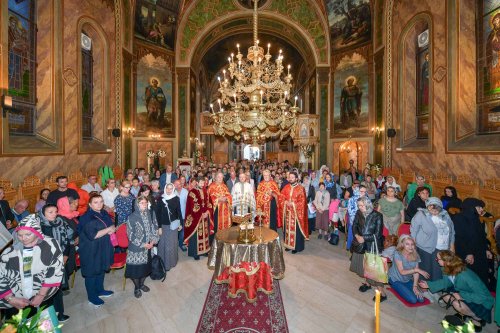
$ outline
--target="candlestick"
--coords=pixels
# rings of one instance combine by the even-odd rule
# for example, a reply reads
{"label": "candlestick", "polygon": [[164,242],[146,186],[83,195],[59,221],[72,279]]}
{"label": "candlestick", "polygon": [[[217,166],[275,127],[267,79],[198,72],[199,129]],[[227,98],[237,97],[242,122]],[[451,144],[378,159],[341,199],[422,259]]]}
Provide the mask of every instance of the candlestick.
{"label": "candlestick", "polygon": [[380,296],[381,298],[380,291],[378,290],[376,290],[375,303],[375,333],[380,333]]}

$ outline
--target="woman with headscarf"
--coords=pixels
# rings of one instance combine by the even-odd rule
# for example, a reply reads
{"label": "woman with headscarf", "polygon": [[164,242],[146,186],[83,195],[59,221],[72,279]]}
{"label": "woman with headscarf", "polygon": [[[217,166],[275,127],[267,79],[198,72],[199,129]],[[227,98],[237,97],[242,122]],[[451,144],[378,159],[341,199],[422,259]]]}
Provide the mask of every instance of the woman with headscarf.
{"label": "woman with headscarf", "polygon": [[387,188],[389,187],[393,187],[395,190],[396,197],[401,191],[401,188],[399,184],[397,184],[394,177],[390,175],[389,174],[386,178],[386,181],[384,185],[384,191],[387,192]]}
{"label": "woman with headscarf", "polygon": [[[366,196],[362,196],[357,199],[358,210],[356,213],[352,228],[354,236],[351,249],[352,255],[351,259],[350,270],[364,278],[364,266],[363,261],[365,252],[370,251],[375,244],[382,252],[383,246],[383,236],[382,234],[383,220],[382,214],[373,209],[373,205],[370,199]],[[375,286],[381,293],[381,302],[387,299],[382,283],[368,279],[359,288],[359,292],[365,292]]]}
{"label": "woman with headscarf", "polygon": [[[62,282],[62,287],[58,289],[53,298],[54,308],[58,315],[58,322],[66,322],[70,317],[64,314],[63,291],[64,288],[68,289],[68,277],[73,271],[73,270],[68,274],[66,267],[68,264],[74,268],[74,230],[70,227],[62,217],[58,216],[58,209],[56,205],[51,204],[47,204],[37,214],[40,220],[42,233],[47,236],[51,237],[57,241],[63,254],[64,270],[63,269],[64,275]],[[58,200],[58,202],[68,198],[64,197]],[[70,260],[71,253],[73,256],[72,260]]]}
{"label": "woman with headscarf", "polygon": [[462,200],[458,198],[457,192],[455,188],[452,186],[446,186],[444,190],[444,195],[440,197],[443,204],[443,208],[449,211],[450,208],[456,208],[460,210],[462,209]]}
{"label": "woman with headscarf", "polygon": [[429,280],[436,280],[442,278],[442,271],[436,260],[437,253],[441,250],[449,250],[454,251],[455,245],[455,232],[454,225],[449,215],[442,207],[441,201],[436,197],[430,197],[426,202],[426,209],[420,208],[412,220],[410,230],[412,238],[416,241],[417,251],[421,259],[420,268],[430,274]]}
{"label": "woman with headscarf", "polygon": [[462,208],[462,212],[453,216],[455,232],[455,252],[467,265],[470,269],[476,273],[486,286],[490,289],[496,288],[489,282],[488,274],[488,258],[492,259],[492,254],[489,249],[489,243],[486,237],[484,225],[480,220],[480,214],[485,206],[484,202],[476,198],[467,198],[463,201]]}
{"label": "woman with headscarf", "polygon": [[51,297],[55,294],[60,286],[63,275],[63,254],[57,241],[42,234],[40,226],[40,221],[34,213],[21,220],[13,235],[14,240],[13,245],[4,250],[0,258],[0,308],[4,309],[4,319],[8,319],[17,314],[19,309],[31,308],[32,310],[42,305],[52,305]]}
{"label": "woman with headscarf", "polygon": [[81,217],[78,225],[79,243],[79,250],[81,273],[85,280],[85,286],[89,303],[97,307],[103,306],[104,302],[101,298],[113,296],[114,292],[109,290],[104,290],[104,282],[105,272],[109,271],[114,259],[114,249],[109,236],[115,232],[115,226],[108,212],[104,208],[104,203],[103,198],[99,195],[92,195],[89,201],[89,208],[85,214]]}
{"label": "woman with headscarf", "polygon": [[416,214],[420,208],[425,210],[426,206],[426,201],[429,197],[430,196],[430,192],[428,188],[423,186],[416,189],[416,193],[409,203],[405,211],[405,221],[411,221],[412,219]]}
{"label": "woman with headscarf", "polygon": [[[149,202],[147,196],[138,196],[135,205],[135,211],[128,217],[127,226],[127,235],[129,240],[129,244],[126,264],[125,277],[131,279],[134,284],[134,296],[139,299],[142,295],[142,292],[149,292],[150,290],[144,283],[146,279],[150,274],[152,269],[151,264],[152,259],[151,250],[158,241],[158,227],[155,212],[149,208]],[[174,243],[177,247],[177,242]]]}
{"label": "woman with headscarf", "polygon": [[158,209],[158,231],[160,236],[160,240],[158,246],[158,254],[162,259],[167,271],[176,266],[178,259],[178,231],[180,227],[180,222],[182,215],[179,197],[175,193],[174,185],[171,183],[165,186],[164,192],[157,205]]}

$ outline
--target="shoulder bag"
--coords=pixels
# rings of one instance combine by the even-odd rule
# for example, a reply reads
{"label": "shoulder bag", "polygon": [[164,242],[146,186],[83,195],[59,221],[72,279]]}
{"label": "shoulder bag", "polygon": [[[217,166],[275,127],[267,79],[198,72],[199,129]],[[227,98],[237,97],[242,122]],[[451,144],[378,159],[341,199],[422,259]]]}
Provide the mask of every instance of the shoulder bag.
{"label": "shoulder bag", "polygon": [[388,269],[387,258],[384,258],[379,255],[377,241],[374,234],[373,238],[374,238],[370,252],[365,252],[363,261],[364,267],[364,277],[371,280],[382,283],[388,283]]}

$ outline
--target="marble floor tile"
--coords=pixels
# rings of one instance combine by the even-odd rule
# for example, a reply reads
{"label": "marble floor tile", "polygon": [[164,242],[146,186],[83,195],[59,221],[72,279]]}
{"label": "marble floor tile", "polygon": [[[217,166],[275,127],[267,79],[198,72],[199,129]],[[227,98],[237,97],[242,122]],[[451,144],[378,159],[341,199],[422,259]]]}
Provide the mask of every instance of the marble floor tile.
{"label": "marble floor tile", "polygon": [[[194,333],[206,298],[212,273],[207,267],[205,256],[199,261],[195,261],[183,252],[179,252],[179,264],[168,273],[165,282],[147,280],[146,284],[152,289],[137,300],[133,295],[133,284],[127,280],[126,290],[122,290],[123,270],[106,275],[105,286],[115,291],[115,295],[105,300],[106,304],[97,310],[87,303],[83,279],[79,273],[76,277],[75,286],[64,299],[66,312],[72,318],[63,326],[63,332],[105,333],[146,332],[165,333]],[[333,246],[323,240],[318,240],[315,233],[306,244],[306,250],[298,254],[285,253],[286,271],[285,277],[280,283],[290,333],[374,333],[373,291],[359,293],[358,288],[362,280],[349,270],[349,258],[345,250],[338,246]],[[422,332],[441,333],[440,322],[447,312],[435,304],[417,308],[407,308],[389,292],[388,300],[381,304],[381,333]],[[487,325],[482,332],[496,332],[496,325]]]}

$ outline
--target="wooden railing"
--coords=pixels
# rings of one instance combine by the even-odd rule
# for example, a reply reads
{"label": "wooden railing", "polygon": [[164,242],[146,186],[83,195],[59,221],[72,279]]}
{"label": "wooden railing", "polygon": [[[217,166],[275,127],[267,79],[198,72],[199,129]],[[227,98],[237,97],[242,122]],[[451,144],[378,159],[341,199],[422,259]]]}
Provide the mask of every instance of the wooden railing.
{"label": "wooden railing", "polygon": [[[56,183],[56,179],[58,176],[65,175],[68,177],[68,182],[74,182],[79,187],[87,183],[89,175],[97,175],[99,184],[101,184],[101,179],[97,172],[97,168],[91,168],[87,171],[83,172],[80,170],[68,173],[57,172],[50,175],[43,182],[39,177],[34,175],[25,177],[23,181],[16,187],[14,187],[11,181],[0,178],[0,187],[4,188],[5,195],[4,199],[8,201],[12,208],[18,200],[25,199],[29,201],[28,211],[34,212],[36,203],[39,199],[41,190],[46,188],[52,191],[57,187]],[[113,167],[114,179],[122,179],[123,173],[120,167]]]}

